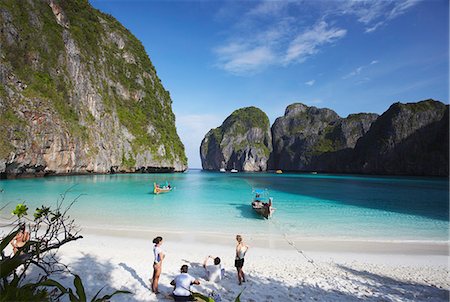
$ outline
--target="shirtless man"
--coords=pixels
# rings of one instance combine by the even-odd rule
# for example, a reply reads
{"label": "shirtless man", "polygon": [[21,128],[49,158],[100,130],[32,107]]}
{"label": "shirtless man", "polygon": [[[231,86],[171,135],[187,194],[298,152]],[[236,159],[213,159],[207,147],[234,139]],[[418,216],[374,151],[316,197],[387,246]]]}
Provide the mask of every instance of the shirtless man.
{"label": "shirtless man", "polygon": [[9,243],[12,245],[13,249],[13,253],[15,254],[17,253],[19,248],[23,247],[30,238],[30,235],[28,231],[26,231],[26,228],[24,223],[20,225],[20,227],[19,231],[12,241]]}

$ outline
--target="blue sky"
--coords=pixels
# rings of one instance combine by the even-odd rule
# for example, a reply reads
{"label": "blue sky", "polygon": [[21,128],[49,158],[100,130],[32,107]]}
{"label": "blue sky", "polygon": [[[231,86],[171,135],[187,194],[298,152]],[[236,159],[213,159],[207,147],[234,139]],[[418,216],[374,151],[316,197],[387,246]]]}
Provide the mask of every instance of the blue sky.
{"label": "blue sky", "polygon": [[383,113],[394,102],[412,102],[432,98],[448,103],[449,87],[449,0],[435,0],[357,1],[353,0],[257,1],[174,1],[89,0],[93,6],[114,16],[142,42],[156,68],[164,86],[171,94],[178,132],[185,146],[190,168],[201,168],[199,146],[205,134],[212,128],[220,126],[224,119],[236,109],[254,105],[267,113],[271,122],[283,114],[289,104],[300,102],[312,106],[334,109],[342,118],[351,113],[366,112]]}

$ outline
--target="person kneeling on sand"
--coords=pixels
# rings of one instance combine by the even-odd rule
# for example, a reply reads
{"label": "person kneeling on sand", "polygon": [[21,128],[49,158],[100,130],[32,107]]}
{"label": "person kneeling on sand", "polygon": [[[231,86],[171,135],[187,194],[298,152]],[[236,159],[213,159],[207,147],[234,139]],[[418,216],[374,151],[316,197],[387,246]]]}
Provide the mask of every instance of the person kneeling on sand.
{"label": "person kneeling on sand", "polygon": [[192,295],[190,291],[190,286],[194,284],[199,286],[200,282],[196,279],[188,274],[188,266],[183,264],[180,270],[182,272],[172,280],[170,284],[174,286],[173,296],[176,301],[195,301],[195,299]]}
{"label": "person kneeling on sand", "polygon": [[[221,268],[221,258],[217,257],[208,256],[205,260],[203,264],[203,266],[205,269],[208,281],[216,282],[220,281],[223,277],[224,273],[224,269]],[[213,259],[214,265],[208,265],[207,267],[207,262],[209,258]]]}

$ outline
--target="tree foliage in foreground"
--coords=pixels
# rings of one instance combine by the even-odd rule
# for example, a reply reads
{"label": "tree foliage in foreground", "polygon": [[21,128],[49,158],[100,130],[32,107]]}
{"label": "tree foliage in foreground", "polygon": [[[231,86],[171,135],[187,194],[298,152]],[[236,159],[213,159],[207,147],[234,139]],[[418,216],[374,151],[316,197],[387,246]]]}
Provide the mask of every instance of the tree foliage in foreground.
{"label": "tree foliage in foreground", "polygon": [[[79,228],[67,213],[81,195],[74,199],[67,207],[63,208],[66,192],[57,201],[55,209],[45,206],[36,209],[32,219],[27,218],[28,208],[25,204],[18,204],[12,213],[14,216],[13,221],[1,227],[12,230],[1,236],[0,249],[0,302],[7,301],[56,301],[64,295],[68,295],[71,302],[87,302],[84,286],[80,277],[74,273],[74,289],[67,288],[58,282],[50,278],[54,273],[70,272],[67,266],[59,262],[56,256],[58,249],[65,244],[83,238],[79,233]],[[24,223],[28,223],[30,227],[30,240],[14,254],[10,256],[5,256],[5,249],[20,231],[20,225]],[[119,291],[99,297],[102,287],[90,301],[95,302],[106,301],[116,294],[130,294],[130,291]],[[37,269],[40,273],[36,282],[30,282],[25,276],[33,269]],[[5,206],[0,211],[4,210]]]}

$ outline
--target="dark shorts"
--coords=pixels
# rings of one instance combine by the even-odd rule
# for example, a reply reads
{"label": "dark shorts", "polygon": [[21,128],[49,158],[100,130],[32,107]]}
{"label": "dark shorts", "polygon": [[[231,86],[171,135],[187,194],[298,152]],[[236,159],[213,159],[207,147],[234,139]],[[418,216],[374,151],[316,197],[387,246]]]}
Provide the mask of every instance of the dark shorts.
{"label": "dark shorts", "polygon": [[238,268],[242,268],[244,264],[244,259],[242,258],[243,259],[239,259],[235,260],[235,267]]}
{"label": "dark shorts", "polygon": [[195,301],[195,299],[192,295],[188,296],[179,296],[172,294],[172,297],[173,295],[175,301]]}

